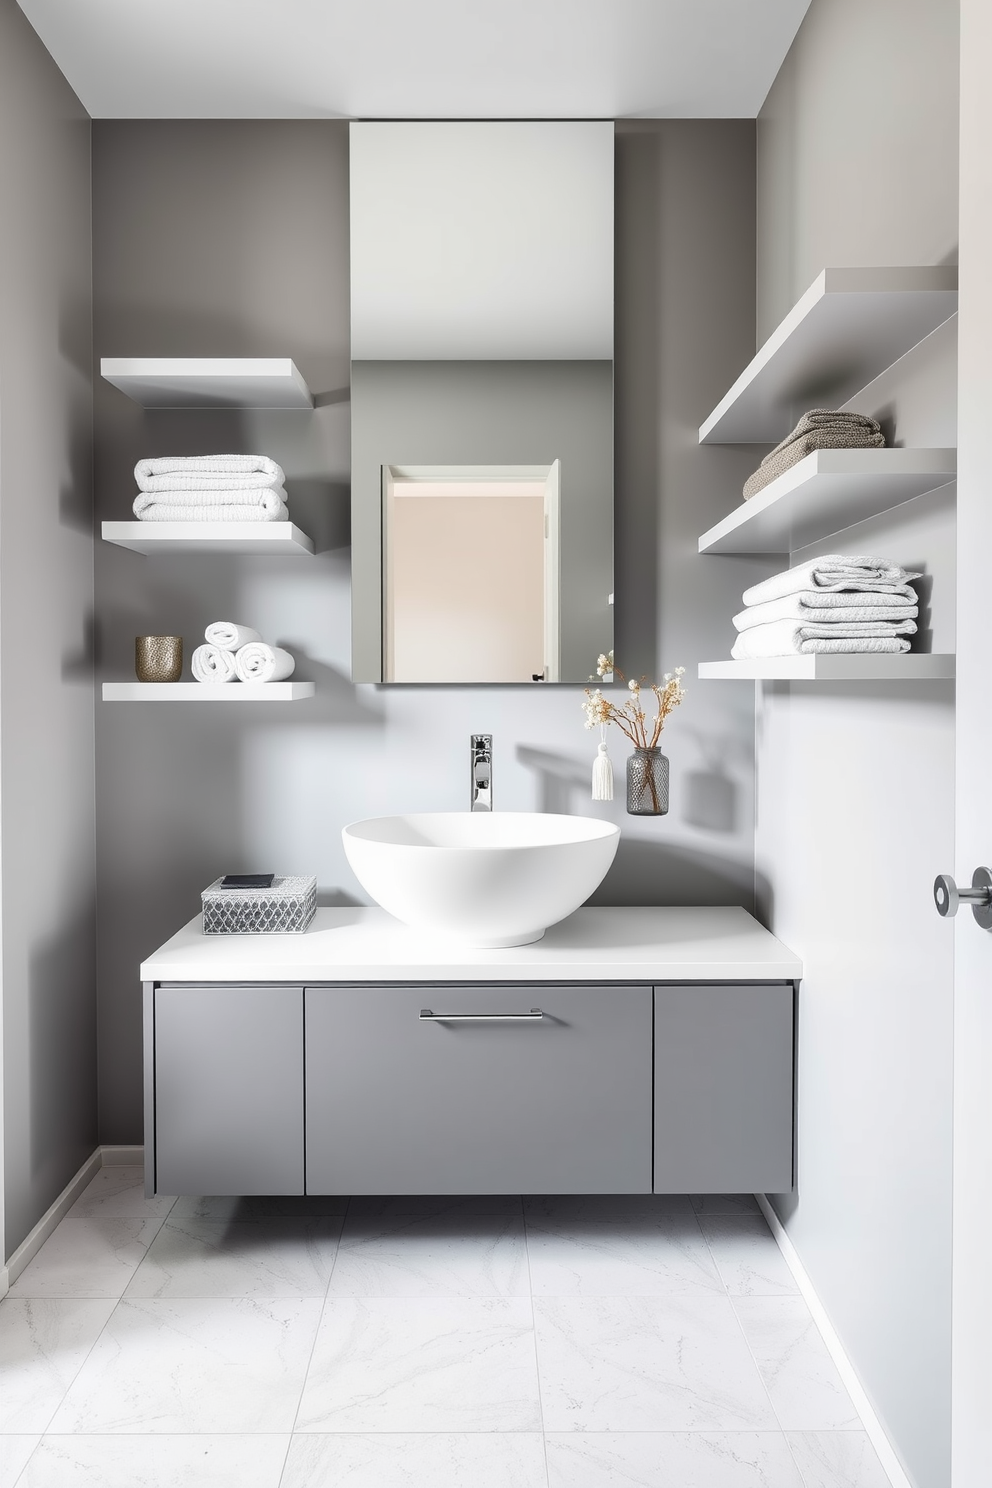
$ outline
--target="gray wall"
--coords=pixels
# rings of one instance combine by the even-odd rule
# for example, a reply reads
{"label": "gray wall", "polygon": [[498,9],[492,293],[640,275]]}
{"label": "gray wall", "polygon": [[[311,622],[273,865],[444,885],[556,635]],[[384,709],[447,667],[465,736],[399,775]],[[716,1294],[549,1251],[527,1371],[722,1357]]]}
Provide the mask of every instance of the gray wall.
{"label": "gray wall", "polygon": [[87,115],[12,0],[0,0],[0,491],[0,798],[2,802],[2,921],[5,1255],[9,1255],[92,1150],[97,1137],[94,958],[95,875],[93,745],[91,416],[90,126]]}
{"label": "gray wall", "polygon": [[549,464],[561,460],[560,606],[561,627],[560,677],[567,682],[585,682],[595,670],[597,656],[613,647],[613,615],[608,599],[614,588],[613,541],[613,363],[608,361],[364,361],[352,363],[352,573],[355,638],[353,675],[364,680],[382,678],[381,470],[383,465]]}
{"label": "gray wall", "polygon": [[[798,1190],[775,1202],[798,1252],[912,1480],[922,1488],[947,1488],[949,1419],[952,937],[932,909],[929,886],[942,864],[953,862],[953,685],[909,685],[774,684],[759,688],[756,838],[759,902],[773,930],[805,960],[806,976],[800,997]],[[956,231],[957,8],[943,0],[814,1],[758,121],[758,245],[759,337],[763,337],[824,265],[928,264],[953,260]],[[831,537],[793,560],[828,551],[875,553],[926,573],[919,649],[954,650],[954,487]],[[891,441],[913,447],[956,443],[954,323],[935,333],[850,404],[883,419]]]}
{"label": "gray wall", "polygon": [[758,116],[758,208],[760,228],[757,287],[757,320],[759,343],[769,334],[826,264],[872,266],[956,262],[957,176],[958,3],[950,0],[813,0],[796,40]]}
{"label": "gray wall", "polygon": [[[616,512],[618,657],[631,673],[688,667],[690,697],[665,734],[673,762],[673,813],[660,821],[626,818],[621,801],[595,808],[588,795],[595,740],[584,729],[578,688],[392,688],[350,683],[347,157],[346,126],[321,123],[98,123],[93,127],[97,350],[102,355],[293,355],[319,396],[315,414],[144,413],[106,384],[97,394],[97,498],[100,517],[126,518],[134,492],[130,466],[142,454],[258,448],[287,468],[292,513],[322,549],[316,560],[148,559],[102,544],[97,553],[101,676],[128,677],[135,632],[179,629],[191,642],[212,618],[242,619],[298,654],[300,676],[317,679],[317,698],[294,706],[98,704],[101,1042],[101,1134],[108,1142],[141,1140],[138,961],[197,910],[199,890],[219,873],[237,868],[317,873],[324,903],[363,899],[339,846],[343,822],[391,810],[465,808],[469,732],[494,732],[496,806],[609,814],[625,826],[620,854],[598,898],[613,903],[752,903],[752,689],[692,682],[697,659],[725,655],[735,598],[761,565],[697,557],[696,537],[732,506],[750,462],[746,452],[698,448],[694,430],[751,353],[754,319],[754,124],[729,121],[624,125],[617,146]],[[623,741],[613,751],[622,790]]]}

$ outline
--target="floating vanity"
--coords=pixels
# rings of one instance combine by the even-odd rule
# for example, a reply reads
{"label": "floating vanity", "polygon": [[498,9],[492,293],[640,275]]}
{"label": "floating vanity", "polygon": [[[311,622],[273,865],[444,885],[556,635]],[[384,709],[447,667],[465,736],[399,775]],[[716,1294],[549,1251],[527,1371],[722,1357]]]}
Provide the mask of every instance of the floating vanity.
{"label": "floating vanity", "polygon": [[583,908],[533,944],[502,950],[472,950],[418,937],[379,908],[322,909],[305,935],[204,937],[198,916],[144,962],[146,1183],[150,1194],[646,1193],[790,1190],[793,1184],[795,1004],[801,961],[740,908]]}

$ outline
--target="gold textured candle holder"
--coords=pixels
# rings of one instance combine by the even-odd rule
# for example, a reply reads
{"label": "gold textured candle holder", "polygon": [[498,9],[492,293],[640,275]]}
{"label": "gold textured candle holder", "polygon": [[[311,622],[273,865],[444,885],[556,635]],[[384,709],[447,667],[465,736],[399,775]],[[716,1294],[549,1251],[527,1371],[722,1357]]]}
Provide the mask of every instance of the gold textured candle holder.
{"label": "gold textured candle holder", "polygon": [[145,635],[135,637],[135,673],[139,682],[147,683],[160,682],[178,682],[182,676],[183,656],[183,641],[181,636],[169,635]]}

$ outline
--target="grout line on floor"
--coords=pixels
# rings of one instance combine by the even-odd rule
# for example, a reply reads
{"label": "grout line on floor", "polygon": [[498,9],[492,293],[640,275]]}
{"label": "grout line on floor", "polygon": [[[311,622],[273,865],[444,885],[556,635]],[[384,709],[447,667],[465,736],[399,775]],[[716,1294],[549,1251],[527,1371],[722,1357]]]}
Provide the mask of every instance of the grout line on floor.
{"label": "grout line on floor", "polygon": [[347,1199],[335,1248],[334,1258],[329,1272],[321,1309],[311,1348],[303,1375],[297,1407],[289,1434],[285,1456],[279,1478],[280,1486],[285,1476],[287,1463],[294,1439],[297,1434],[297,1425],[317,1343],[326,1309],[330,1286],[340,1253],[341,1244],[351,1204],[351,1195]]}
{"label": "grout line on floor", "polygon": [[543,1395],[534,1303],[534,1296],[530,1257],[529,1238],[529,1229],[526,1206],[521,1195],[521,1212],[523,1228],[525,1255],[527,1268],[528,1290],[531,1309],[533,1345],[538,1396],[542,1449],[544,1458],[546,1483],[550,1486],[550,1471],[548,1461],[547,1436],[543,1406]]}

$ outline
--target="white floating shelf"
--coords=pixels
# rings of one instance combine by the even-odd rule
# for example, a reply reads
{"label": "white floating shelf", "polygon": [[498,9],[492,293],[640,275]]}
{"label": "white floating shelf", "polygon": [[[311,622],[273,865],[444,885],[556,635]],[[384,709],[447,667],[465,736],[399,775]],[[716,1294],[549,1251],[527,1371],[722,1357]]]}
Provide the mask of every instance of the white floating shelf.
{"label": "white floating shelf", "polygon": [[100,375],[145,408],[263,408],[308,409],[313,407],[313,397],[304,379],[290,358],[102,358]]}
{"label": "white floating shelf", "polygon": [[211,553],[272,556],[305,556],[314,554],[314,542],[293,523],[245,522],[175,522],[103,521],[102,537],[106,541],[144,555]]}
{"label": "white floating shelf", "polygon": [[952,267],[902,268],[826,268],[773,333],[699,430],[699,443],[777,443],[789,432],[802,412],[827,400],[838,407],[953,315],[957,308],[957,269]]}
{"label": "white floating shelf", "polygon": [[898,654],[821,654],[698,663],[698,678],[706,680],[889,680],[893,681],[951,679],[955,676],[955,658],[953,654],[902,653]]}
{"label": "white floating shelf", "polygon": [[315,683],[308,681],[291,681],[263,684],[248,684],[237,682],[226,684],[202,684],[196,681],[171,683],[114,682],[102,684],[102,700],[117,701],[183,701],[237,703],[268,702],[289,702],[312,697],[315,693]]}
{"label": "white floating shelf", "polygon": [[897,506],[954,479],[956,471],[956,450],[886,448],[857,450],[820,450],[808,455],[700,537],[699,552],[721,554],[790,553],[821,538]]}

